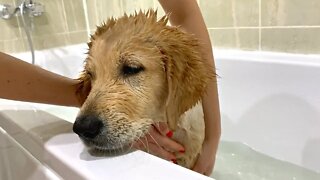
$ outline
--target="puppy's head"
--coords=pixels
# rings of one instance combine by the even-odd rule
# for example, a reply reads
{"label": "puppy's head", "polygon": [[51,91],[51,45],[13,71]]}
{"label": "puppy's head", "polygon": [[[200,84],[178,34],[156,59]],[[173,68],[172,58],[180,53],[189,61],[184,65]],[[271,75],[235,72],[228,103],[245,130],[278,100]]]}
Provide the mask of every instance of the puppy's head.
{"label": "puppy's head", "polygon": [[213,76],[213,69],[202,58],[197,40],[191,35],[186,33],[175,27],[166,26],[167,16],[157,21],[156,12],[151,10],[146,13],[141,12],[129,16],[125,15],[118,19],[110,19],[104,24],[98,28],[88,44],[89,50],[85,65],[85,69],[80,78],[81,82],[79,93],[90,92],[80,111],[73,128],[86,145],[95,149],[114,151],[123,150],[130,147],[132,143],[140,137],[145,135],[152,124],[158,121],[167,121],[172,129],[174,129],[179,116],[198,102],[205,90],[207,81]]}

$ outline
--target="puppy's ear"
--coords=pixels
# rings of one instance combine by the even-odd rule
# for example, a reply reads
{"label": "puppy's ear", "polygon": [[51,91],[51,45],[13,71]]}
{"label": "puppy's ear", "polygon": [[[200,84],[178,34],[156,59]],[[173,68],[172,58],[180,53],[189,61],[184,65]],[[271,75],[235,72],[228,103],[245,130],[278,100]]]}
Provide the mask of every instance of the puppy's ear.
{"label": "puppy's ear", "polygon": [[171,129],[175,129],[180,116],[189,109],[195,105],[200,101],[206,89],[209,80],[215,77],[212,66],[208,62],[201,53],[200,46],[198,40],[194,38],[194,36],[183,32],[177,28],[169,27],[166,31],[161,31],[163,40],[159,42],[158,46],[161,52],[164,65],[165,63],[165,68],[167,79],[168,95],[166,105],[166,109],[167,121]]}
{"label": "puppy's ear", "polygon": [[77,94],[78,99],[81,104],[82,105],[86,99],[89,93],[90,93],[91,87],[91,78],[88,73],[84,70],[81,74],[79,78],[78,79],[79,83],[77,85],[76,96]]}

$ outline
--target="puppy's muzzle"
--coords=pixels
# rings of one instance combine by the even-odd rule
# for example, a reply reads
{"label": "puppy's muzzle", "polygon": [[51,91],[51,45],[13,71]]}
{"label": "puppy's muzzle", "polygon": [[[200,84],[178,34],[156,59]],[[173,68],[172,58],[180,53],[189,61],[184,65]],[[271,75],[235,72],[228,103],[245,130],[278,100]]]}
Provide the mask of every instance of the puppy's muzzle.
{"label": "puppy's muzzle", "polygon": [[85,116],[81,116],[77,118],[73,126],[73,131],[77,134],[82,138],[88,139],[92,139],[96,137],[101,131],[103,127],[103,123],[102,122],[97,116],[91,115],[87,115]]}

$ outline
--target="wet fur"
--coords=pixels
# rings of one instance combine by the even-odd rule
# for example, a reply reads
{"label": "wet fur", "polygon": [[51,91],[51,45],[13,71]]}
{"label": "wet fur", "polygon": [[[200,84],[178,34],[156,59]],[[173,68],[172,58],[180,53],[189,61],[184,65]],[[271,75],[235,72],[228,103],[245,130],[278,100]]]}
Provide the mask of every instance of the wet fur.
{"label": "wet fur", "polygon": [[[86,145],[91,148],[110,151],[127,149],[131,147],[132,143],[145,135],[152,124],[163,121],[169,124],[170,129],[174,130],[174,139],[184,145],[186,152],[177,154],[179,164],[188,168],[192,167],[200,151],[204,137],[204,125],[201,98],[205,92],[207,82],[214,77],[213,69],[202,56],[198,40],[193,35],[186,33],[178,27],[171,27],[167,25],[168,19],[166,15],[157,21],[156,11],[150,10],[145,13],[140,12],[129,16],[125,15],[117,19],[111,18],[105,23],[98,27],[88,44],[89,48],[84,70],[80,78],[80,82],[78,93],[89,94],[80,111],[79,115],[95,114],[103,121],[104,129],[92,142],[85,141]],[[127,65],[134,66],[142,66],[144,70],[132,76],[123,75],[122,68]]]}

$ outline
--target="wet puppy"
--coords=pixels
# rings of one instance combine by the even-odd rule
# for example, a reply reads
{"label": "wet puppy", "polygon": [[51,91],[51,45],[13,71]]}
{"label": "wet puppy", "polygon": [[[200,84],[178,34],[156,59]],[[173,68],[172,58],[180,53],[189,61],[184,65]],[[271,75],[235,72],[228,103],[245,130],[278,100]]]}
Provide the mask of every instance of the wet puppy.
{"label": "wet puppy", "polygon": [[84,70],[80,78],[81,82],[78,93],[86,93],[90,92],[79,113],[73,127],[74,132],[78,134],[88,148],[102,151],[118,153],[127,151],[132,145],[136,141],[147,133],[149,128],[159,120],[169,123],[170,129],[174,131],[174,139],[184,145],[186,152],[177,154],[177,163],[188,168],[192,167],[200,151],[204,137],[204,124],[201,99],[205,91],[208,80],[214,77],[213,69],[201,55],[199,43],[193,35],[184,32],[177,27],[167,26],[168,17],[164,16],[158,21],[156,13],[150,9],[147,13],[140,12],[130,16],[126,15],[117,19],[111,18],[96,31],[88,44],[89,50]]}

